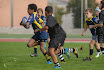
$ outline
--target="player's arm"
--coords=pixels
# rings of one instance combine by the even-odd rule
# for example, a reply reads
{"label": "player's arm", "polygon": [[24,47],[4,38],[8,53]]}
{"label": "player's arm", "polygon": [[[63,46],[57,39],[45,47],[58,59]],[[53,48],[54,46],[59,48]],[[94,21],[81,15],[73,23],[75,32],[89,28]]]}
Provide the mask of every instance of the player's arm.
{"label": "player's arm", "polygon": [[43,24],[42,25],[42,26],[46,26],[44,24],[44,22],[40,17],[39,19],[39,23]]}
{"label": "player's arm", "polygon": [[99,21],[99,25],[96,21],[97,24],[93,25],[90,25],[89,28],[90,29],[97,27],[102,27],[103,26],[103,22],[101,21]]}
{"label": "player's arm", "polygon": [[29,29],[30,25],[29,27],[30,23],[28,22],[27,21],[26,28]]}
{"label": "player's arm", "polygon": [[28,21],[26,17],[23,17],[22,22],[21,20],[20,25],[25,27],[27,30],[29,27],[29,26],[27,22]]}
{"label": "player's arm", "polygon": [[82,36],[84,36],[84,34],[87,30],[88,28],[88,26],[85,20],[85,26],[84,24],[85,27],[83,31],[82,32]]}
{"label": "player's arm", "polygon": [[35,33],[36,33],[40,31],[44,31],[49,29],[50,28],[54,27],[54,26],[58,23],[54,21],[50,18],[48,18],[47,21],[46,26],[40,29],[35,30],[34,34]]}
{"label": "player's arm", "polygon": [[37,29],[33,32],[36,33],[40,31],[44,31],[50,29],[48,28],[50,27],[46,26],[40,29]]}
{"label": "player's arm", "polygon": [[104,25],[102,24],[98,24],[94,25],[90,25],[89,28],[90,29],[97,27],[102,27]]}
{"label": "player's arm", "polygon": [[29,16],[29,17],[26,24],[26,28],[29,29],[31,24],[35,23],[34,22],[34,15],[33,15]]}
{"label": "player's arm", "polygon": [[89,28],[85,27],[82,33],[82,36],[84,36],[84,34],[87,30]]}

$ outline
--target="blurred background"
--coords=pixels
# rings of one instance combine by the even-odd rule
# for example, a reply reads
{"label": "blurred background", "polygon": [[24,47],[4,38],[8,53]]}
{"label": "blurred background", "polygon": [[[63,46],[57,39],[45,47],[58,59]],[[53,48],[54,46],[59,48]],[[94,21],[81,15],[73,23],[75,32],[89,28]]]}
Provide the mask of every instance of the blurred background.
{"label": "blurred background", "polygon": [[[36,4],[38,8],[42,8],[44,10],[47,5],[48,5],[52,6],[54,11],[53,13],[59,24],[60,24],[67,34],[81,34],[82,31],[84,27],[84,23],[85,19],[86,18],[84,14],[85,14],[84,12],[86,8],[93,8],[95,11],[95,8],[100,4],[98,3],[102,0],[0,0],[0,17],[1,15],[0,20],[0,34],[33,34],[33,32],[32,28],[28,29],[26,29],[19,25],[19,24],[21,20],[24,16],[28,17],[29,16],[27,12],[27,8],[28,4],[33,3],[35,3]],[[90,31],[89,30],[85,33],[90,34]]]}

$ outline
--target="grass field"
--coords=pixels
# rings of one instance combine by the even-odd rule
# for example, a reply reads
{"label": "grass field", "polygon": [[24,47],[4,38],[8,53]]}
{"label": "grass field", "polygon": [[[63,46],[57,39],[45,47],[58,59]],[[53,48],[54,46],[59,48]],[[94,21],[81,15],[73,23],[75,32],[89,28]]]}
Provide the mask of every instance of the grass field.
{"label": "grass field", "polygon": [[[54,70],[54,64],[49,65],[47,64],[46,63],[45,57],[43,55],[40,50],[39,45],[38,48],[38,57],[32,57],[28,56],[32,53],[33,53],[33,48],[30,48],[26,47],[26,44],[28,43],[24,42],[0,42],[0,70]],[[66,55],[64,55],[66,62],[67,63],[60,63],[60,64],[62,68],[60,69],[57,70],[103,70],[104,68],[104,58],[102,55],[98,58],[95,58],[96,52],[95,47],[94,49],[94,53],[92,61],[87,61],[89,62],[85,61],[87,62],[82,61],[82,59],[89,55],[89,50],[88,43],[65,43],[64,47],[77,47],[79,51],[79,58],[76,58],[74,54],[72,53],[71,52],[71,57],[69,60]],[[83,51],[79,50],[82,45],[84,46],[84,50]],[[59,62],[61,61],[58,58]]]}
{"label": "grass field", "polygon": [[[31,38],[33,35],[34,34],[0,34],[0,38]],[[89,34],[85,34],[85,36],[81,36],[81,34],[67,34],[67,38],[91,38],[91,35]]]}

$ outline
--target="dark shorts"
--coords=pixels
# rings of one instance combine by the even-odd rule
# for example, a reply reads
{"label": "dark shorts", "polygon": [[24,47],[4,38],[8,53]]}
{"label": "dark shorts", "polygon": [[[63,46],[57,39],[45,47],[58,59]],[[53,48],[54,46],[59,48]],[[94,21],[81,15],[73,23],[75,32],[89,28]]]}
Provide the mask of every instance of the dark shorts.
{"label": "dark shorts", "polygon": [[97,35],[102,34],[104,34],[104,10],[102,10],[99,14],[99,24],[102,24],[103,22],[103,26],[101,27],[97,27],[96,32]]}
{"label": "dark shorts", "polygon": [[48,34],[48,38],[50,38],[49,33]]}
{"label": "dark shorts", "polygon": [[37,33],[34,35],[33,35],[32,39],[34,39],[36,41],[45,42],[46,39],[47,41],[48,36],[47,32],[40,32],[42,33]]}
{"label": "dark shorts", "polygon": [[64,41],[66,37],[66,35],[59,35],[61,36],[57,36],[50,39],[49,48],[52,47],[56,49],[60,46],[63,46],[64,45]]}
{"label": "dark shorts", "polygon": [[98,43],[104,43],[104,34],[99,34],[98,37]]}
{"label": "dark shorts", "polygon": [[92,40],[96,40],[94,41],[98,42],[98,35],[92,35]]}
{"label": "dark shorts", "polygon": [[99,18],[101,22],[103,22],[104,25],[104,10],[102,10],[99,14]]}
{"label": "dark shorts", "polygon": [[99,20],[100,18],[99,22],[100,24],[100,22],[103,23],[103,26],[102,27],[98,27],[96,32],[98,36],[98,43],[104,43],[104,11],[103,9],[99,14]]}

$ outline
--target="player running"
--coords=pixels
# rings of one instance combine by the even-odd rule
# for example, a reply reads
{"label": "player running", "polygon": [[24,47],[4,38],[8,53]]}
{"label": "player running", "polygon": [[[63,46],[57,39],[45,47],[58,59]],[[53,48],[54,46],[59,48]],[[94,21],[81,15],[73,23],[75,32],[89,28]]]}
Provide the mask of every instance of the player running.
{"label": "player running", "polygon": [[[56,55],[57,54],[61,53],[62,54],[66,54],[66,56],[69,52],[69,48],[61,49],[62,50],[59,49],[57,50],[58,47],[63,47],[65,38],[66,38],[66,33],[65,32],[57,22],[57,20],[52,16],[53,10],[54,9],[50,6],[47,6],[45,9],[45,14],[47,17],[47,19],[46,26],[40,29],[35,30],[35,34],[36,33],[40,31],[43,31],[48,30],[49,36],[50,36],[50,40],[48,50],[48,54],[52,57],[54,64],[54,68],[61,68],[59,63],[58,62]],[[78,58],[78,53],[76,49],[73,49],[74,55],[75,53]]]}
{"label": "player running", "polygon": [[[51,61],[50,60],[50,59],[44,47],[45,45],[45,40],[47,40],[47,32],[45,31],[40,31],[36,33],[35,34],[29,41],[27,45],[29,47],[38,46],[36,45],[40,44],[40,48],[42,52],[46,58],[47,62],[47,64],[51,64],[53,62]],[[34,32],[37,28],[38,29],[42,28],[43,23],[44,24],[43,20],[39,18],[36,12],[37,10],[37,6],[34,4],[29,4],[28,7],[28,14],[30,15],[28,19],[28,21],[25,25],[23,24],[24,27],[28,29],[30,24],[31,25],[32,25]],[[22,23],[21,24],[22,26]]]}

